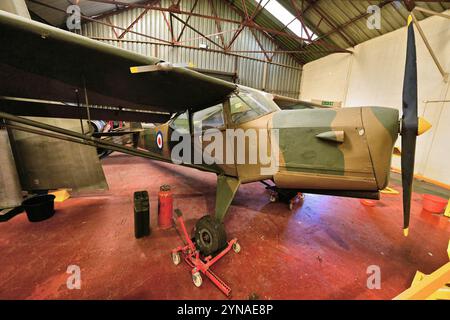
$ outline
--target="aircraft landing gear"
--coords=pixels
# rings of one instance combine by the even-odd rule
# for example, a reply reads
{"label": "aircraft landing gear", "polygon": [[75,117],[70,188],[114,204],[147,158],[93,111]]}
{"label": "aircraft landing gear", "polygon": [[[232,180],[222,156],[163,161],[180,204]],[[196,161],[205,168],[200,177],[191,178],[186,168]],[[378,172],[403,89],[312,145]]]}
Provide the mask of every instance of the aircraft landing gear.
{"label": "aircraft landing gear", "polygon": [[273,203],[279,201],[284,202],[288,204],[290,210],[293,210],[294,206],[297,202],[301,202],[304,200],[305,196],[302,192],[299,192],[295,190],[289,189],[281,189],[271,185],[266,182],[262,181],[262,182],[270,192],[270,196],[269,201]]}
{"label": "aircraft landing gear", "polygon": [[226,247],[227,243],[227,239],[224,224],[220,222],[216,219],[210,215],[206,215],[199,219],[195,226],[194,235],[196,246],[202,255],[207,256],[211,255]]}
{"label": "aircraft landing gear", "polygon": [[[188,235],[184,222],[182,218],[182,214],[179,209],[175,209],[179,225],[180,225],[185,244],[176,248],[171,251],[172,262],[177,266],[183,259],[191,269],[192,280],[195,287],[199,287],[203,284],[202,274],[209,278],[228,298],[231,293],[231,288],[212,271],[211,267],[231,250],[238,253],[242,250],[236,238],[227,242],[223,224],[216,219],[210,216],[203,216],[197,223],[194,231],[195,237],[191,239]],[[206,255],[199,250],[201,246],[205,252],[213,252],[213,254]]]}
{"label": "aircraft landing gear", "polygon": [[278,201],[278,194],[275,192],[271,192],[271,194],[269,200],[270,202],[274,203]]}
{"label": "aircraft landing gear", "polygon": [[295,203],[299,202],[303,202],[305,197],[304,193],[298,192],[297,193],[294,197],[290,199],[289,204],[289,209],[292,210],[293,210]]}

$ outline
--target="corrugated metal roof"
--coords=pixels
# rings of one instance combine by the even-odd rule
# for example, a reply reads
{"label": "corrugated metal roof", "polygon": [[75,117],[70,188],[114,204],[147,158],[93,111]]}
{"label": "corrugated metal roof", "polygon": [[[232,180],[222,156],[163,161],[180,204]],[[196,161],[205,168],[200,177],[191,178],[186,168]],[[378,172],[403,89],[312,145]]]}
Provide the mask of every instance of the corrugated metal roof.
{"label": "corrugated metal roof", "polygon": [[[276,41],[286,50],[305,50],[307,51],[294,54],[303,64],[329,54],[328,50],[334,46],[344,49],[350,48],[360,43],[405,26],[409,12],[402,1],[387,0],[383,1],[343,0],[276,0],[296,17],[298,12],[293,5],[293,1],[299,10],[303,11],[303,18],[307,27],[317,34],[319,38],[329,45],[324,46],[315,42],[309,45],[296,39],[282,36],[275,36]],[[366,24],[368,14],[366,14],[370,5],[378,5],[381,9],[381,29],[369,29]],[[450,9],[450,1],[415,1],[417,6],[439,12]],[[261,15],[260,13],[254,21],[263,26],[279,30],[283,29],[266,10]],[[254,0],[244,0],[248,11],[253,12],[258,3]],[[224,0],[230,2],[244,12],[243,2],[239,0]],[[419,12],[415,12],[416,17],[420,20],[427,16]]]}
{"label": "corrugated metal roof", "polygon": [[[405,26],[408,13],[403,1],[385,0],[371,1],[357,0],[276,0],[295,16],[299,13],[296,9],[303,11],[302,16],[308,28],[320,37],[310,45],[300,40],[280,22],[276,19],[265,9],[253,19],[261,27],[287,32],[290,36],[280,35],[272,33],[265,33],[279,45],[280,50],[302,51],[291,54],[297,61],[303,64],[324,56],[337,48],[346,49],[373,38]],[[30,11],[47,22],[57,26],[63,25],[65,21],[65,14],[35,3],[40,2],[65,10],[68,5],[69,0],[27,0]],[[94,16],[114,10],[121,10],[120,6],[85,0],[78,0],[82,13],[87,16]],[[381,9],[381,29],[371,29],[367,28],[367,8],[372,5],[378,5]],[[254,0],[221,0],[235,7],[243,16],[245,11],[253,13],[258,3]],[[450,1],[415,1],[417,6],[439,12],[450,9]],[[420,20],[426,17],[422,12],[416,12],[416,17]],[[205,23],[214,23],[210,19],[193,18],[192,21],[200,19]],[[151,2],[149,1],[119,0],[128,3]],[[180,4],[183,8],[183,0]]]}
{"label": "corrugated metal roof", "polygon": [[[27,5],[30,12],[39,18],[52,25],[57,26],[63,26],[66,21],[66,14],[40,4],[40,3],[55,7],[65,11],[71,3],[79,5],[83,15],[91,17],[115,10],[120,10],[122,6],[85,0],[26,0]],[[120,2],[129,3],[139,3],[145,1],[139,0],[120,0]]]}
{"label": "corrugated metal roof", "polygon": [[[306,1],[301,1],[304,9],[310,7],[304,14],[305,23],[311,29],[322,39],[341,48],[349,48],[358,44],[400,28],[405,26],[409,12],[404,5],[402,1],[362,1],[336,0]],[[381,25],[381,29],[369,29],[367,26],[367,10],[370,5],[377,5],[380,7]],[[422,1],[416,1],[417,6],[439,12],[450,9],[450,3],[442,1],[433,3]],[[308,52],[301,55],[301,59],[307,62],[311,61],[326,55],[326,53],[314,53],[321,48],[314,44],[311,48],[307,47]],[[294,12],[291,1],[287,0],[279,0],[289,11]],[[425,18],[426,16],[419,12],[415,12],[416,17],[420,20]],[[332,31],[336,29],[340,31]]]}

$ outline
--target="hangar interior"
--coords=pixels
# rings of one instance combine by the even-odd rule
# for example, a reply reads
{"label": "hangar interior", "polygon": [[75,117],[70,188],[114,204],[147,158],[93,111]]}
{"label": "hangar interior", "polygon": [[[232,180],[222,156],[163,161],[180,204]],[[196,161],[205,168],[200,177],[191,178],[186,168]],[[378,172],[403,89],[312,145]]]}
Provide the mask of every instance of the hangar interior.
{"label": "hangar interior", "polygon": [[[228,250],[212,268],[232,289],[232,299],[335,299],[450,298],[441,288],[450,282],[450,191],[449,138],[450,1],[256,0],[94,0],[8,0],[0,3],[0,10],[21,16],[20,20],[2,13],[0,23],[8,30],[29,20],[94,40],[86,44],[100,43],[119,48],[148,59],[156,66],[164,60],[172,65],[152,72],[170,72],[178,68],[188,71],[185,90],[180,86],[161,94],[164,100],[181,98],[202,80],[220,87],[239,86],[241,92],[254,88],[291,113],[282,123],[311,121],[305,132],[312,132],[316,126],[335,134],[326,144],[344,153],[345,169],[341,176],[351,175],[360,158],[345,153],[353,136],[333,122],[322,123],[330,112],[340,112],[343,124],[353,118],[350,108],[387,106],[404,114],[405,62],[410,44],[406,35],[414,28],[417,66],[417,115],[427,120],[432,128],[418,137],[411,166],[414,175],[409,236],[402,233],[404,207],[402,169],[403,155],[410,153],[396,132],[391,146],[402,155],[393,154],[387,145],[389,184],[358,196],[359,188],[341,190],[312,169],[287,202],[281,200],[281,188],[289,188],[293,180],[271,179],[270,185],[284,182],[275,199],[273,189],[250,175],[252,167],[237,168],[240,179],[235,189],[227,179],[229,198],[217,190],[222,173],[174,164],[144,152],[135,138],[143,137],[145,148],[150,142],[163,156],[170,125],[155,131],[155,124],[183,120],[183,108],[147,110],[120,105],[106,106],[93,93],[96,80],[118,88],[130,88],[115,77],[108,80],[108,68],[83,60],[79,67],[88,74],[74,96],[76,100],[49,99],[57,84],[33,91],[41,78],[22,78],[20,59],[8,58],[8,43],[2,44],[0,118],[1,177],[0,186],[0,254],[3,268],[0,272],[0,299],[224,299],[224,295],[205,274],[199,288],[184,262],[174,267],[174,249],[183,245],[182,227],[171,209],[181,209],[188,234],[205,214],[222,210],[228,239],[238,239],[240,250]],[[31,224],[21,200],[48,193],[56,194],[54,217]],[[21,121],[16,116],[90,136],[88,140],[72,134],[72,141],[39,136],[34,131],[20,131],[20,126],[33,124]],[[144,190],[148,192],[150,235],[137,237],[136,199],[132,194]],[[41,76],[47,73],[32,64],[55,59],[50,52],[28,51],[19,56],[30,58],[31,73]],[[162,227],[161,209],[166,185],[170,186],[169,228]],[[69,287],[69,278],[75,265],[81,277],[78,288]],[[307,138],[291,133],[286,139],[298,149]],[[38,31],[40,37],[65,41],[63,33]],[[80,26],[70,30],[74,12],[73,5],[79,8]],[[381,285],[370,285],[372,270],[380,270]],[[189,127],[201,109],[195,109],[186,119]],[[316,156],[305,152],[306,163],[313,167]],[[327,182],[327,192],[316,192],[321,180]],[[71,69],[56,63],[54,74]],[[372,174],[379,185],[378,169],[371,163]],[[205,97],[219,90],[205,85]],[[367,146],[372,163],[379,157]],[[268,123],[278,124],[283,121],[275,115]],[[306,120],[293,117],[299,108]],[[433,212],[424,202],[440,207]],[[320,112],[309,115],[309,107]],[[287,150],[282,160],[289,163]],[[107,142],[95,144],[102,136]],[[407,25],[411,11],[414,19]],[[136,76],[147,74],[139,69]],[[108,64],[110,70],[120,65]]]}

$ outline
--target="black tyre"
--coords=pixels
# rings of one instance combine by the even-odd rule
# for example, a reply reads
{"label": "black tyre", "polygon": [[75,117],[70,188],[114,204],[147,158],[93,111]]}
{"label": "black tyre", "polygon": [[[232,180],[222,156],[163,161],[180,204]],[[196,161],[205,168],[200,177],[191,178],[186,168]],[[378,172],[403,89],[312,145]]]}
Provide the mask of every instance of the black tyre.
{"label": "black tyre", "polygon": [[297,190],[289,189],[280,189],[278,190],[279,200],[282,202],[286,203],[290,203],[290,200],[296,196],[297,194]]}
{"label": "black tyre", "polygon": [[226,247],[227,241],[226,234],[224,224],[220,222],[212,216],[208,215],[201,218],[196,224],[194,231],[194,236],[196,245],[202,255],[207,256],[212,255],[222,249]]}

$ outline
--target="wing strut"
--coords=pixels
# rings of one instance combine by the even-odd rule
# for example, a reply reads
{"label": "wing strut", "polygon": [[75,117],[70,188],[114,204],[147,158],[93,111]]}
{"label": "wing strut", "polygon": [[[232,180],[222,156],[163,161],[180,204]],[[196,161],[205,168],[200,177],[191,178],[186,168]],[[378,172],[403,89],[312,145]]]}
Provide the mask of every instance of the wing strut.
{"label": "wing strut", "polygon": [[[148,151],[125,146],[100,139],[73,131],[61,128],[24,118],[11,115],[11,114],[0,112],[0,119],[4,118],[3,125],[12,129],[41,135],[53,138],[91,146],[97,148],[101,148],[147,158],[160,161],[171,163],[169,159],[164,158],[159,154]],[[193,164],[183,164],[182,165],[204,171],[208,171],[220,174],[221,172],[214,168],[209,168],[203,167]],[[13,124],[15,123],[18,123],[22,125]]]}

